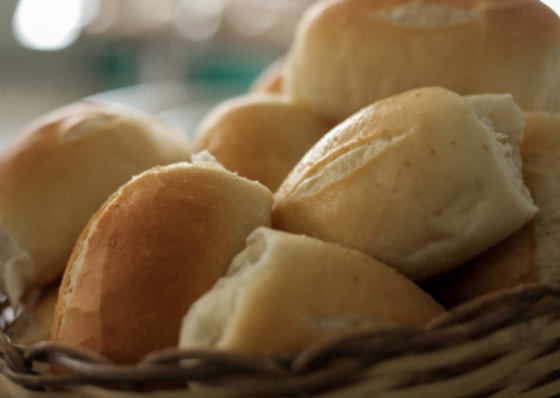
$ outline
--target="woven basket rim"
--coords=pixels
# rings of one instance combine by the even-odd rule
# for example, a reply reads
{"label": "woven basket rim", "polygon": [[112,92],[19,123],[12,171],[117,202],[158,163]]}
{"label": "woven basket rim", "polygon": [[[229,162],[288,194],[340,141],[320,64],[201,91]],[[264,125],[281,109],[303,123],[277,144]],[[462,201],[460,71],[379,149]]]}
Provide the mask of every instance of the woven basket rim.
{"label": "woven basket rim", "polygon": [[[501,291],[470,301],[443,314],[422,329],[395,327],[356,330],[325,339],[292,356],[278,357],[260,356],[212,350],[170,348],[151,353],[134,365],[117,365],[93,351],[52,342],[45,342],[27,347],[12,344],[5,332],[0,332],[0,374],[20,387],[41,391],[54,387],[96,386],[103,385],[131,391],[143,391],[148,383],[181,383],[174,388],[186,388],[186,383],[195,382],[218,387],[230,393],[246,396],[284,396],[320,394],[342,388],[356,387],[373,375],[389,377],[414,374],[411,380],[403,380],[398,387],[424,386],[465,374],[477,368],[476,364],[543,345],[560,348],[560,282],[543,284],[532,284]],[[559,336],[543,337],[541,332],[548,324]],[[37,364],[48,365],[56,371],[37,372]],[[560,380],[560,374],[555,374],[553,380]],[[500,336],[510,336],[501,342]]]}

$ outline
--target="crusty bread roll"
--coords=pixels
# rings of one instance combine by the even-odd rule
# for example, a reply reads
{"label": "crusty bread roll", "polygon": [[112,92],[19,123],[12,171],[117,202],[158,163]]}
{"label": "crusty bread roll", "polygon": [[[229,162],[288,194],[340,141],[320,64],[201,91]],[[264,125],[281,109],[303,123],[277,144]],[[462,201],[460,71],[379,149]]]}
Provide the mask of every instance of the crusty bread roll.
{"label": "crusty bread roll", "polygon": [[491,292],[533,282],[551,282],[560,279],[560,114],[540,113],[525,114],[526,128],[522,147],[524,179],[539,209],[536,217],[519,231],[497,245],[458,268],[430,282],[429,288],[450,307]]}
{"label": "crusty bread roll", "polygon": [[27,346],[50,339],[50,333],[53,323],[55,305],[57,301],[60,283],[55,283],[47,287],[41,289],[36,293],[26,297],[22,314],[18,317],[10,327],[10,337],[13,343],[16,344]]}
{"label": "crusty bread roll", "polygon": [[315,116],[281,96],[261,94],[251,94],[227,100],[208,114],[199,127],[196,133],[193,147],[196,152],[205,149],[212,153],[223,166],[243,176],[260,182],[273,191],[275,191],[293,168],[304,155],[333,125]]}
{"label": "crusty bread roll", "polygon": [[150,170],[135,178],[114,194],[94,216],[82,234],[74,250],[62,282],[52,335],[54,340],[95,350],[119,363],[133,363],[151,351],[177,345],[182,319],[192,303],[213,286],[218,279],[224,275],[233,257],[243,249],[246,237],[257,227],[270,225],[270,214],[273,198],[271,192],[262,185],[237,176],[211,161],[202,159],[193,164],[183,163]]}
{"label": "crusty bread roll", "polygon": [[266,93],[279,94],[283,93],[284,80],[285,60],[284,58],[280,58],[268,66],[256,79],[251,88],[251,92],[260,93]]}
{"label": "crusty bread roll", "polygon": [[238,351],[254,354],[291,354],[324,337],[350,329],[398,324],[414,327],[422,326],[443,312],[443,308],[413,283],[389,267],[362,253],[301,235],[294,235],[260,227],[247,239],[247,248],[234,259],[226,275],[212,289],[193,305],[183,322],[180,346],[187,348],[199,347]]}
{"label": "crusty bread roll", "polygon": [[490,93],[511,93],[522,109],[529,111],[560,111],[560,18],[539,0],[323,0],[313,5],[306,13],[299,27],[287,62],[285,89],[292,96],[333,120],[342,120],[375,101],[413,89],[430,86],[441,86],[463,95]]}
{"label": "crusty bread roll", "polygon": [[331,131],[308,152],[277,192],[272,224],[278,229],[308,235],[363,251],[398,270],[413,280],[424,280],[461,264],[492,246],[520,228],[533,217],[537,210],[522,179],[518,146],[523,133],[523,115],[509,95],[487,95],[465,98],[442,88],[426,88],[405,93],[379,102],[363,110]]}
{"label": "crusty bread roll", "polygon": [[155,166],[170,164],[188,159],[187,144],[179,134],[152,116],[128,108],[81,102],[58,110],[39,119],[28,126],[0,156],[0,291],[7,294],[15,304],[30,287],[47,284],[61,277],[75,242],[90,218],[109,196],[133,176]]}

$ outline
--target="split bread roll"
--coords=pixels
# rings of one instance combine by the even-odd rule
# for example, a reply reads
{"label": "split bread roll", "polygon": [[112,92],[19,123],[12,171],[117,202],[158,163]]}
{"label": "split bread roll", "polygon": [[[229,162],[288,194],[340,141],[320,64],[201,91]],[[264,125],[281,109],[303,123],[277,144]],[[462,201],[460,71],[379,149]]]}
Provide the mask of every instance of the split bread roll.
{"label": "split bread roll", "polygon": [[375,0],[321,0],[311,6],[300,24],[287,62],[285,90],[292,96],[326,117],[340,121],[378,100],[413,89],[430,86],[441,86],[463,95],[491,93],[511,93],[521,108],[527,111],[560,111],[560,18],[550,9],[538,0]]}
{"label": "split bread roll", "polygon": [[311,238],[259,227],[247,240],[247,248],[235,257],[226,275],[212,289],[193,305],[183,322],[180,345],[185,348],[211,348],[266,355],[277,354],[290,354],[302,349],[322,338],[351,329],[392,325],[421,327],[444,311],[442,307],[415,285],[397,272],[365,254]]}
{"label": "split bread roll", "polygon": [[58,297],[60,283],[55,283],[41,291],[38,297],[33,297],[33,300],[27,299],[24,305],[24,311],[14,322],[10,327],[10,335],[11,341],[15,344],[27,346],[49,340],[53,323],[55,307]]}
{"label": "split bread roll", "polygon": [[533,282],[553,282],[560,278],[560,124],[560,114],[540,113],[530,113],[525,116],[526,126],[522,149],[524,178],[539,209],[535,218],[512,236],[460,267],[430,282],[430,289],[450,307],[491,292]]}
{"label": "split bread roll", "polygon": [[256,79],[251,88],[251,92],[260,93],[266,93],[279,94],[283,93],[284,80],[285,60],[283,57],[268,66]]}
{"label": "split bread roll", "polygon": [[281,96],[261,94],[251,94],[227,100],[209,113],[201,123],[196,133],[193,146],[195,151],[206,150],[212,153],[223,166],[243,176],[260,182],[273,191],[277,189],[292,169],[305,154],[333,125],[315,116]]}
{"label": "split bread roll", "polygon": [[331,131],[308,152],[277,192],[273,213],[273,225],[278,229],[307,235],[362,251],[393,267],[413,280],[425,280],[461,264],[499,242],[531,220],[537,210],[523,181],[520,170],[519,144],[523,134],[523,115],[509,95],[485,95],[465,98],[442,88],[426,88],[405,93],[379,102],[363,110]]}
{"label": "split bread roll", "polygon": [[57,341],[94,350],[118,363],[134,363],[152,351],[177,345],[182,319],[192,303],[213,286],[220,277],[224,275],[233,257],[243,249],[246,237],[257,227],[270,225],[270,212],[273,200],[272,193],[262,185],[237,176],[211,161],[202,159],[192,164],[182,163],[150,170],[135,178],[115,193],[95,215],[81,236],[72,255],[62,283],[51,337]]}
{"label": "split bread roll", "polygon": [[135,175],[155,166],[170,164],[188,159],[187,144],[179,134],[152,116],[129,108],[82,102],[55,111],[30,124],[0,156],[0,258],[0,291],[7,294],[13,303],[17,303],[24,293],[34,287],[51,283],[61,277],[75,243],[89,219],[113,192]]}

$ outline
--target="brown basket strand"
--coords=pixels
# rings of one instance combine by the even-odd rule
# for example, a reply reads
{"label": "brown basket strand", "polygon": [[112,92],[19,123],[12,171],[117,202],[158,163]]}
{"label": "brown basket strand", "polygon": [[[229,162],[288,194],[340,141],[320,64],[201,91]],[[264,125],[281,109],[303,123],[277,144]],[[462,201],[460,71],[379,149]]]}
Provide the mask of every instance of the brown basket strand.
{"label": "brown basket strand", "polygon": [[[494,397],[550,398],[560,393],[560,283],[529,285],[497,293],[478,299],[452,310],[432,322],[423,330],[396,327],[371,330],[356,330],[321,341],[291,357],[267,357],[220,351],[167,349],[150,354],[134,366],[117,365],[100,355],[84,349],[47,342],[30,347],[12,346],[5,334],[0,333],[0,374],[13,389],[22,387],[48,389],[52,387],[62,388],[92,397],[133,397],[138,393],[106,390],[98,385],[124,385],[140,391],[145,384],[156,382],[194,382],[209,386],[211,390],[162,392],[161,396],[187,396],[193,398],[200,396],[275,397],[314,395],[323,398],[462,398]],[[64,374],[39,373],[33,364],[55,365],[66,370]]]}

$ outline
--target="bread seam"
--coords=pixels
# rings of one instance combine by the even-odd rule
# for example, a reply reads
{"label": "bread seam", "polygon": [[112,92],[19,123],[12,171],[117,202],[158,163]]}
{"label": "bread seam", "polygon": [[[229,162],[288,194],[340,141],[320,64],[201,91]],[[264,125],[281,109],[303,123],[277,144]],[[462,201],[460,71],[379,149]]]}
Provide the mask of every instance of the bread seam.
{"label": "bread seam", "polygon": [[380,19],[397,27],[431,29],[454,27],[463,25],[468,23],[475,19],[478,14],[476,10],[460,7],[455,7],[444,4],[435,4],[420,1],[396,6],[376,11],[369,14],[370,17]]}
{"label": "bread seam", "polygon": [[71,127],[69,131],[65,133],[61,140],[65,143],[69,143],[79,141],[88,136],[94,134],[99,134],[108,130],[115,130],[122,122],[124,118],[114,115],[101,115],[97,117],[85,119],[80,121]]}
{"label": "bread seam", "polygon": [[[295,201],[304,198],[311,197],[319,193],[327,187],[345,178],[374,160],[391,146],[405,139],[414,133],[414,128],[388,137],[382,137],[376,136],[372,138],[370,136],[370,141],[363,145],[352,145],[353,148],[341,154],[334,159],[329,159],[328,163],[322,164],[317,171],[317,168],[311,177],[304,178],[293,192],[291,200]],[[347,173],[344,173],[339,171],[341,165],[345,162],[349,164]],[[357,159],[355,155],[360,155]]]}

